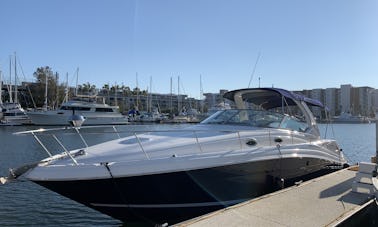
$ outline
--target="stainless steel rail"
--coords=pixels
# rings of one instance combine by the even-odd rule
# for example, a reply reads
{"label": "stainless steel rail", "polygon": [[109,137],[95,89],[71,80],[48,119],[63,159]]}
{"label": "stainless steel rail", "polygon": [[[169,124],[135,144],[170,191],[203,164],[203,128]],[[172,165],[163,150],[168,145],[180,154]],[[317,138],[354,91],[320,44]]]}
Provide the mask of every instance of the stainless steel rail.
{"label": "stainless steel rail", "polygon": [[[183,129],[175,130],[136,130],[132,131],[126,130],[122,131],[116,128],[116,126],[85,126],[83,127],[71,127],[57,128],[41,129],[19,132],[13,133],[16,135],[26,135],[31,134],[37,142],[43,149],[51,158],[53,154],[42,141],[39,137],[40,135],[51,136],[64,151],[65,154],[72,160],[75,165],[79,165],[73,154],[65,147],[60,139],[55,135],[57,132],[65,134],[77,134],[84,145],[84,149],[89,146],[82,134],[101,134],[110,133],[115,134],[117,138],[124,138],[119,134],[125,133],[129,136],[134,136],[140,149],[148,160],[151,158],[143,145],[143,139],[139,135],[142,133],[162,132],[160,133],[171,132],[181,132],[179,133],[187,132],[192,133],[194,141],[193,145],[197,147],[199,152],[202,153],[206,151],[206,145],[211,146],[211,142],[209,145],[205,141],[201,141],[200,132],[208,132],[205,130],[187,130]],[[237,144],[237,149],[242,150],[248,147],[254,146],[257,139],[250,136],[250,131],[222,130],[217,132],[233,135],[235,135],[234,139]],[[278,144],[282,143],[282,137],[274,135],[271,129],[266,128],[266,137],[269,138],[269,146],[275,146]],[[107,128],[112,129],[112,131],[104,132],[81,132],[82,129],[91,129],[93,128]],[[286,135],[292,139],[285,139],[285,143],[293,143],[293,137],[294,133],[292,131],[284,130],[287,131]],[[249,132],[246,135],[245,132]],[[83,148],[82,146],[79,150]]]}

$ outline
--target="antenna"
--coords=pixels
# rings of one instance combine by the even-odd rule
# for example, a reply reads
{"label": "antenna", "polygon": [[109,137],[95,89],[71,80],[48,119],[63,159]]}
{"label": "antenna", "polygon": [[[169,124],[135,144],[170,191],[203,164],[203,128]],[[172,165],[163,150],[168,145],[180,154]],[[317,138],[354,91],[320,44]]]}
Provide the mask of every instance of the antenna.
{"label": "antenna", "polygon": [[249,83],[248,84],[248,88],[250,88],[250,85],[252,80],[255,73],[256,67],[258,62],[261,55],[261,54],[259,51],[254,67],[252,73],[250,77]]}

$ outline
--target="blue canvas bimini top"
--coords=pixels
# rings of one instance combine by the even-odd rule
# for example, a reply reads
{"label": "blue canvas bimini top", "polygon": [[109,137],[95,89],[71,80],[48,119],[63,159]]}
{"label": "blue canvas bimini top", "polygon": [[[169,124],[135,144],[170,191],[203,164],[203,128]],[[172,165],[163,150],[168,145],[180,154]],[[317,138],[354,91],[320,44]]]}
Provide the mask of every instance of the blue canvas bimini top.
{"label": "blue canvas bimini top", "polygon": [[235,90],[225,93],[223,97],[232,101],[235,101],[233,96],[237,93],[241,93],[243,101],[249,102],[262,107],[265,109],[269,109],[278,107],[282,106],[282,97],[286,97],[286,105],[297,105],[293,100],[299,101],[303,101],[310,105],[324,108],[324,105],[320,101],[303,96],[304,95],[297,94],[287,90],[278,88],[248,88],[244,89]]}

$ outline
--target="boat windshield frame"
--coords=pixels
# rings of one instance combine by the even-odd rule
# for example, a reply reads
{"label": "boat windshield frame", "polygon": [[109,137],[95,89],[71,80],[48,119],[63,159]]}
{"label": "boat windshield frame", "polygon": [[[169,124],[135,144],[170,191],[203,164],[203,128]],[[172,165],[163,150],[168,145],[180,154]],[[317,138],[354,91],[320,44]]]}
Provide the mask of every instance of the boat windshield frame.
{"label": "boat windshield frame", "polygon": [[309,132],[310,127],[305,119],[301,119],[297,117],[277,112],[265,110],[247,109],[229,109],[218,111],[200,123],[203,124],[208,124],[231,125],[235,125],[255,127],[262,128],[271,128],[288,129],[301,132]]}

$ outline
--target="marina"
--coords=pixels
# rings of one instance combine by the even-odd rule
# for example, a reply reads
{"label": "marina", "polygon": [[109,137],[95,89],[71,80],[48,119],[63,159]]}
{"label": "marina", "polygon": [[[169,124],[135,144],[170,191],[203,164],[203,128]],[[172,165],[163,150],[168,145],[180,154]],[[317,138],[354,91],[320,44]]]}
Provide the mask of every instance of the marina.
{"label": "marina", "polygon": [[[0,226],[6,226],[54,225],[65,226],[99,225],[102,226],[120,226],[121,222],[72,201],[28,181],[20,180],[20,181],[1,186],[0,191],[4,196],[0,196],[0,201],[2,205],[0,208]],[[371,156],[375,155],[375,124],[339,124],[333,125],[333,130],[328,125],[320,124],[319,126],[322,136],[333,131],[345,154],[350,163],[355,163],[363,161],[369,161]],[[0,172],[2,176],[6,175],[9,168],[27,163],[32,159],[31,161],[37,161],[45,157],[45,153],[35,141],[32,137],[24,136],[21,137],[12,135],[15,132],[37,129],[39,128],[35,126],[10,126],[5,127],[0,127],[0,138],[2,138],[2,145],[0,149],[2,160],[1,158]],[[153,125],[133,125],[119,126],[121,130],[156,130],[179,129],[188,125],[173,125],[155,124]],[[113,137],[104,135],[94,135],[92,138],[87,136],[89,144],[93,144],[97,141],[105,141]],[[355,137],[356,134],[361,136],[357,141]]]}
{"label": "marina", "polygon": [[[31,134],[49,156],[35,163],[12,168],[8,176],[0,179],[3,184],[14,181],[22,177],[71,199],[129,224],[153,225],[166,223],[170,225],[239,203],[294,184],[297,181],[311,179],[344,168],[348,165],[343,153],[335,140],[321,138],[317,124],[308,106],[324,107],[321,102],[278,88],[251,88],[230,91],[224,94],[224,98],[235,104],[235,109],[219,111],[207,118],[199,124],[180,130],[163,131],[133,132],[128,136],[121,136],[121,132],[114,127],[114,133],[120,138],[89,146],[80,131],[99,128],[80,127],[86,118],[74,115],[70,124],[78,127],[59,129],[42,129],[23,132],[17,134]],[[82,140],[82,146],[76,149],[68,148],[64,141],[71,134]],[[55,149],[49,149],[42,137],[49,136],[64,150],[60,153]]]}
{"label": "marina", "polygon": [[6,0],[1,3],[0,21],[5,32],[0,42],[0,226],[152,226],[156,227],[237,226],[349,227],[354,226],[378,226],[378,69],[376,65],[378,54],[376,22],[378,18],[376,1],[232,1],[220,0],[184,1],[92,1],[89,8],[86,1],[16,1]]}
{"label": "marina", "polygon": [[[237,109],[229,109],[218,112],[199,124],[175,129],[170,126],[165,126],[170,130],[143,130],[140,125],[94,127],[37,129],[16,133],[12,136],[21,136],[30,134],[49,156],[19,167],[12,167],[8,177],[1,177],[2,184],[16,184],[19,179],[29,180],[78,202],[129,224],[153,225],[157,224],[170,225],[189,220],[231,206],[230,210],[250,201],[259,200],[264,194],[294,185],[307,179],[304,184],[320,181],[316,177],[342,169],[350,158],[342,153],[335,141],[325,135],[331,131],[330,125],[325,125],[321,134],[307,105],[323,106],[320,102],[281,89],[265,88],[235,90],[227,93],[224,97],[236,103]],[[249,102],[260,108],[247,110],[244,105]],[[302,118],[298,110],[303,110]],[[333,184],[337,186],[336,180],[332,180]],[[277,192],[284,194],[285,189]],[[97,141],[92,146],[91,141]],[[150,194],[150,189],[156,193]],[[297,115],[290,115],[293,111]],[[219,216],[210,214],[211,217]],[[103,137],[100,141],[98,136]]]}

